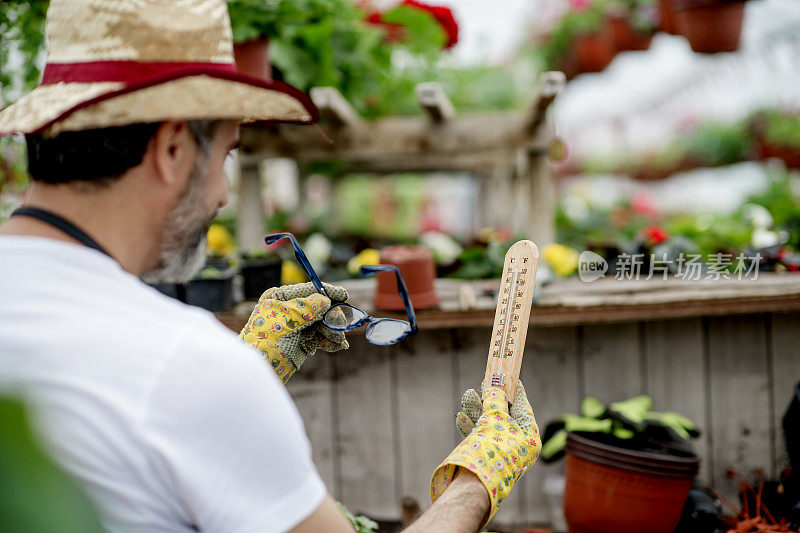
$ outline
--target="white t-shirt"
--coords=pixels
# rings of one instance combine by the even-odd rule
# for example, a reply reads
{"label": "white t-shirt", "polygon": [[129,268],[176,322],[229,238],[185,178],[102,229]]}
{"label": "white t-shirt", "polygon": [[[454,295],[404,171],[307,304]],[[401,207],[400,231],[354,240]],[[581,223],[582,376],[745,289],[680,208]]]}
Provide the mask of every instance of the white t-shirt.
{"label": "white t-shirt", "polygon": [[16,391],[30,402],[37,428],[55,459],[80,481],[99,508],[104,525],[112,532],[180,532],[193,531],[233,533],[283,531],[296,526],[320,505],[326,490],[312,462],[310,447],[300,416],[282,384],[256,350],[248,347],[206,312],[167,298],[129,274],[106,255],[83,246],[44,238],[0,236],[0,392]]}

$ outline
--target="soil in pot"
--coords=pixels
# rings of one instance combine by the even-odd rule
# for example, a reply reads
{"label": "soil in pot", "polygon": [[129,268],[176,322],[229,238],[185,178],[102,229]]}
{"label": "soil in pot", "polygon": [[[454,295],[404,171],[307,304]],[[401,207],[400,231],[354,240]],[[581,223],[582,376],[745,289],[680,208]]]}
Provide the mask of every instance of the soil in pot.
{"label": "soil in pot", "polygon": [[629,50],[647,50],[650,46],[652,39],[652,33],[642,33],[635,30],[631,25],[627,18],[615,16],[609,19],[615,47],[616,51]]}
{"label": "soil in pot", "polygon": [[564,497],[565,516],[571,533],[672,533],[680,518],[685,501],[699,465],[697,457],[685,457],[626,449],[596,442],[589,438],[571,433],[568,438],[566,452],[566,485]]}
{"label": "soil in pot", "polygon": [[675,8],[676,22],[680,33],[686,37],[695,52],[704,53],[730,52],[738,49],[739,45],[745,5],[745,1],[717,0],[672,0]]}
{"label": "soil in pot", "polygon": [[268,42],[265,38],[234,44],[234,57],[237,70],[242,73],[264,80],[272,80],[270,63],[268,53]]}

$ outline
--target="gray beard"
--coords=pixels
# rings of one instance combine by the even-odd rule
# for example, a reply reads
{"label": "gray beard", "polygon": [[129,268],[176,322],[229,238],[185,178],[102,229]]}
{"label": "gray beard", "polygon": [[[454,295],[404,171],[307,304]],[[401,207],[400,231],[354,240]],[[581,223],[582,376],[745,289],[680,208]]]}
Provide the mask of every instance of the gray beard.
{"label": "gray beard", "polygon": [[209,214],[205,212],[205,184],[208,172],[207,159],[201,155],[192,170],[186,189],[176,202],[167,218],[161,237],[159,249],[159,262],[156,267],[141,274],[141,279],[147,283],[165,282],[170,283],[186,283],[197,275],[205,264],[207,248],[207,231],[217,213]]}

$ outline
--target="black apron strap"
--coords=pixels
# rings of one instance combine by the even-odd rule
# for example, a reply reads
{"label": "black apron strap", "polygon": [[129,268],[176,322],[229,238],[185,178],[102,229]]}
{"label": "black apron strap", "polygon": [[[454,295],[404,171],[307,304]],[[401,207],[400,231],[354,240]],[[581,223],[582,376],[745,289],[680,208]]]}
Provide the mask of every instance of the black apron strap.
{"label": "black apron strap", "polygon": [[113,259],[113,257],[100,245],[92,238],[74,224],[59,216],[51,212],[39,208],[31,207],[21,207],[12,212],[10,216],[28,216],[39,220],[55,227],[88,247],[96,250],[104,254]]}

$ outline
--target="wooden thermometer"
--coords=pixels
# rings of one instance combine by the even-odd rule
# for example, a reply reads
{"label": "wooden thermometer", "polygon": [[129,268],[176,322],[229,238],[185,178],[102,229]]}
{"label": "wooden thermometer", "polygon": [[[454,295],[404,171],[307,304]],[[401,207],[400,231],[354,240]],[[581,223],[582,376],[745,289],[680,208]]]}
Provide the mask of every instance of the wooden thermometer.
{"label": "wooden thermometer", "polygon": [[484,381],[484,386],[500,387],[505,390],[509,404],[514,401],[529,323],[539,256],[538,248],[531,240],[521,240],[512,245],[505,257],[491,339],[488,359]]}

